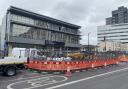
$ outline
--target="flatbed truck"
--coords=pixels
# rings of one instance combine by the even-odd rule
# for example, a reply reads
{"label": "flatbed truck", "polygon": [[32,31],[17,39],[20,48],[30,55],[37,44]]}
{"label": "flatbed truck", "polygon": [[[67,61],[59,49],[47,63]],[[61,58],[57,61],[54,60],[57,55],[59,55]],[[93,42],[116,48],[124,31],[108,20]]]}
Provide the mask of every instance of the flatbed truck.
{"label": "flatbed truck", "polygon": [[0,59],[0,73],[1,71],[4,75],[8,76],[12,76],[16,75],[17,72],[15,72],[19,69],[22,69],[23,68],[25,63],[29,62],[29,60],[28,59],[35,56],[35,57],[39,56],[37,54],[37,49],[33,48],[28,48],[30,49],[24,48],[13,48],[12,52],[10,57],[5,57],[2,59]]}
{"label": "flatbed truck", "polygon": [[18,69],[20,69],[24,68],[24,65],[27,61],[27,57],[22,58],[14,57],[16,58],[12,57],[5,57],[4,59],[0,59],[0,72],[3,72],[1,73],[7,76],[12,76],[16,75]]}

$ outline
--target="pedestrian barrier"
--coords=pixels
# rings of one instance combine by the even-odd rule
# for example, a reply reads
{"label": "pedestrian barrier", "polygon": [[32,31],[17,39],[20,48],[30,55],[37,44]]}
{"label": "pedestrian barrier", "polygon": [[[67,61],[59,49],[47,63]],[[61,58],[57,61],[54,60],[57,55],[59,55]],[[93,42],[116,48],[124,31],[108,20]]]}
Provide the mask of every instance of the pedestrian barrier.
{"label": "pedestrian barrier", "polygon": [[64,61],[60,62],[50,61],[34,60],[32,60],[27,64],[26,64],[28,68],[36,70],[45,71],[51,71],[51,72],[55,71],[66,72],[69,67],[71,72],[78,70],[81,70],[91,68],[101,67],[109,65],[113,65],[118,64],[119,60],[117,59],[107,59],[103,60],[101,59],[97,59],[95,60],[81,61]]}

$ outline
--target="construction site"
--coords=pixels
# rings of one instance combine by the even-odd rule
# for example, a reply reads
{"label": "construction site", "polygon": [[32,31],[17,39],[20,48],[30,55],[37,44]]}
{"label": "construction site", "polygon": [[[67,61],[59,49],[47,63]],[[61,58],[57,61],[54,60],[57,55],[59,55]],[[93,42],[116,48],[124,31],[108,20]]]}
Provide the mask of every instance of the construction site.
{"label": "construction site", "polygon": [[[79,29],[82,27],[80,26],[59,20],[46,16],[12,6],[11,5],[8,9],[4,19],[3,19],[0,31],[0,81],[0,89],[126,89],[128,88],[127,84],[128,80],[128,51],[125,50],[127,46],[123,43],[117,45],[117,43],[112,43],[114,44],[108,46],[107,39],[105,36],[102,44],[100,51],[95,49],[100,46],[94,46],[90,45],[89,40],[89,32],[88,35],[88,45],[81,45],[80,42],[81,37]],[[117,47],[121,46],[119,45],[123,45],[121,49]]]}

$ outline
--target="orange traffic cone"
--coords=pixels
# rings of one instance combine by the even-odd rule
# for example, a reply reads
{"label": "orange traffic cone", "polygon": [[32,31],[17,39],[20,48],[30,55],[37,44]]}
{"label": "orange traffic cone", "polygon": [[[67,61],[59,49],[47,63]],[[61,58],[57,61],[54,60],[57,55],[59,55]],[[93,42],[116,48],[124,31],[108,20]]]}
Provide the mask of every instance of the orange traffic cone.
{"label": "orange traffic cone", "polygon": [[67,78],[68,77],[69,77],[73,76],[71,74],[70,67],[68,67],[66,73]]}

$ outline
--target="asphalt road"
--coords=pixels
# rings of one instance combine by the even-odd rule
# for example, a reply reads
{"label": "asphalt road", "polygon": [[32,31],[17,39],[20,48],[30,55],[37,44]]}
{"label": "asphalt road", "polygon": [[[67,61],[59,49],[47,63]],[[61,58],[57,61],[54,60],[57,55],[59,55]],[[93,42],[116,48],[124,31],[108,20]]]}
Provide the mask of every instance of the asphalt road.
{"label": "asphalt road", "polygon": [[17,75],[12,77],[5,77],[1,75],[0,78],[0,89],[128,89],[128,63],[122,63],[117,66],[111,66],[103,68],[96,69],[83,71],[84,72],[77,72],[72,74],[72,77],[68,78],[64,75],[66,74],[52,74],[36,73],[25,70],[21,71],[19,71]]}

